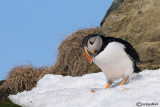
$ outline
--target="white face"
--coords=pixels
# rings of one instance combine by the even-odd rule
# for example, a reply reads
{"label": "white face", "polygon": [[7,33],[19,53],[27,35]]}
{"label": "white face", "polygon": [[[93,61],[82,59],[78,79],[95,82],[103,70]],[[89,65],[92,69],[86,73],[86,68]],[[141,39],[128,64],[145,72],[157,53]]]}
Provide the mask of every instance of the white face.
{"label": "white face", "polygon": [[84,39],[84,42],[83,40],[82,44],[85,50],[85,54],[87,59],[89,62],[90,64],[92,62],[94,58],[97,54],[98,53],[102,46],[102,38],[100,36],[96,35],[92,36],[93,35],[88,35],[89,39],[88,40]]}
{"label": "white face", "polygon": [[92,51],[93,50],[98,52],[101,48],[102,46],[102,38],[100,36],[96,36],[94,37],[93,37],[88,40],[87,47],[89,50],[90,51]]}

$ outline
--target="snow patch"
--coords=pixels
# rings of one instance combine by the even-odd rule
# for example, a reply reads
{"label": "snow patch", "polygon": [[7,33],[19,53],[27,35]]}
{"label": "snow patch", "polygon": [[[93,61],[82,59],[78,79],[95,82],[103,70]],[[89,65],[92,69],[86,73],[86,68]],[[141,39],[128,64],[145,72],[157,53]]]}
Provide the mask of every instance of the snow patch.
{"label": "snow patch", "polygon": [[[121,81],[119,81],[112,85],[112,87],[106,90],[104,88],[106,84],[106,80],[104,75],[101,71],[100,73],[87,74],[81,77],[75,77],[56,75],[48,74],[38,81],[37,86],[30,91],[24,91],[15,95],[9,95],[9,99],[13,102],[24,107],[137,107],[136,103],[143,104],[147,104],[145,103],[152,104],[150,103],[157,104],[159,104],[154,106],[156,107],[160,106],[160,69],[156,70],[145,70],[137,75],[135,77],[133,81],[125,84],[126,85],[120,86],[116,85]],[[93,89],[98,90],[94,93],[91,93],[91,89]]]}

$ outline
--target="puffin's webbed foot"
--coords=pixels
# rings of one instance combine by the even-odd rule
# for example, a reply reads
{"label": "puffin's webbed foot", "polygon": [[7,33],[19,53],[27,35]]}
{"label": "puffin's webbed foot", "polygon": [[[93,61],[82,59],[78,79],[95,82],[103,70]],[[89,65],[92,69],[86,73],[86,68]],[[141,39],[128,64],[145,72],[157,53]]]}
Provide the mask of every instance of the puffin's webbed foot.
{"label": "puffin's webbed foot", "polygon": [[123,81],[119,84],[122,85],[127,81],[127,80],[128,79],[123,79]]}

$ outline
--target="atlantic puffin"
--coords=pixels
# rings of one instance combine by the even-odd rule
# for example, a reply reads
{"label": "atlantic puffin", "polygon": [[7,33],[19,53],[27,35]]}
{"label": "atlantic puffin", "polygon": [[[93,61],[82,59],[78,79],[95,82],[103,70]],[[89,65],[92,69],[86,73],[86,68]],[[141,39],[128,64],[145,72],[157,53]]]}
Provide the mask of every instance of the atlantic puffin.
{"label": "atlantic puffin", "polygon": [[108,89],[113,82],[118,79],[123,78],[123,81],[119,84],[122,85],[130,78],[133,77],[132,73],[137,73],[141,71],[141,70],[135,65],[140,63],[140,59],[138,54],[136,51],[129,42],[126,41],[118,38],[110,37],[105,37],[104,35],[96,34],[91,34],[87,36],[86,36],[82,42],[82,45],[85,51],[85,54],[90,64],[93,61],[102,71],[104,74],[108,82],[106,87],[104,88]]}

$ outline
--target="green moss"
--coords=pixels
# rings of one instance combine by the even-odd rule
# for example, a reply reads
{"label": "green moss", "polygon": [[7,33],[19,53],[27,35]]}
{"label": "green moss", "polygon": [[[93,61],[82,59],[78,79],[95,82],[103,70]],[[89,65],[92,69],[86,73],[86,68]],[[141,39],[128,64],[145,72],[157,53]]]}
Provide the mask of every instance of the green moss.
{"label": "green moss", "polygon": [[15,104],[9,101],[7,102],[0,103],[0,107],[22,107],[20,106]]}

